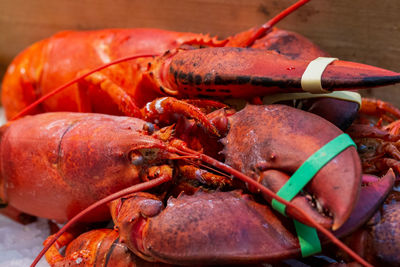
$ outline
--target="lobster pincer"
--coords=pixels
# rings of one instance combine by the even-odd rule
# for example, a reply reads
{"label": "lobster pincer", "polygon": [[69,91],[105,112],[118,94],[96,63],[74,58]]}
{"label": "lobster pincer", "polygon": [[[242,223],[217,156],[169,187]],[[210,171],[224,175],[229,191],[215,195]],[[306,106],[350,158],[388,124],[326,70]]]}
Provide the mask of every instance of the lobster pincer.
{"label": "lobster pincer", "polygon": [[200,191],[191,196],[183,194],[175,198],[170,198],[165,207],[151,195],[143,193],[130,196],[113,202],[111,206],[114,221],[123,242],[137,255],[149,261],[170,263],[181,265],[190,265],[194,263],[205,265],[232,264],[276,261],[282,259],[299,255],[299,250],[297,238],[286,226],[286,222],[281,222],[271,209],[254,201],[250,195],[245,195],[238,191],[208,193]]}
{"label": "lobster pincer", "polygon": [[[333,139],[342,134],[342,131],[327,121],[316,115],[282,105],[258,106],[247,105],[246,108],[229,117],[228,116],[229,133],[221,140],[224,145],[223,153],[225,157],[225,163],[244,173],[269,187],[276,192],[303,163],[310,156]],[[319,170],[300,195],[293,200],[301,206],[309,206],[308,210],[315,210],[311,213],[314,218],[327,227],[337,229],[346,221],[350,214],[358,197],[361,183],[361,166],[357,151],[354,147],[348,147]],[[287,209],[288,215],[291,209]]]}
{"label": "lobster pincer", "polygon": [[[179,96],[205,96],[219,98],[248,98],[279,93],[300,92],[305,91],[315,93],[327,93],[337,90],[343,90],[367,88],[392,84],[400,82],[400,74],[395,72],[362,64],[339,60],[335,60],[329,63],[321,62],[321,59],[311,60],[294,60],[273,51],[267,51],[259,49],[222,47],[188,50],[177,50],[168,52],[157,60],[157,64],[152,64],[144,78],[150,80],[156,90],[165,94]],[[317,81],[317,88],[307,85],[309,79]],[[318,76],[309,78],[308,76],[322,71],[322,77]]]}

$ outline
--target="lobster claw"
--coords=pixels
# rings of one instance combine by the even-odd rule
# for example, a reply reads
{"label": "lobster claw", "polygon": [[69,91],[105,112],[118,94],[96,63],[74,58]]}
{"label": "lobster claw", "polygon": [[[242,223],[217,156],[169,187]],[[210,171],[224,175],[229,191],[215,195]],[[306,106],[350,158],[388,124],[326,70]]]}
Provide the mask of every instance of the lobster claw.
{"label": "lobster claw", "polygon": [[[257,106],[249,105],[229,118],[229,131],[226,137],[221,140],[224,145],[225,163],[270,187],[273,191],[277,192],[290,176],[314,153],[327,143],[342,133],[338,128],[320,117],[313,114],[282,105]],[[349,146],[318,171],[311,181],[304,189],[306,195],[293,198],[293,204],[304,210],[304,205],[311,206],[305,211],[314,210],[310,215],[326,227],[337,229],[347,220],[358,198],[361,182],[361,165],[356,149]],[[332,222],[326,221],[327,216],[332,218]],[[310,199],[314,203],[315,209],[310,204]],[[289,208],[286,212],[290,215],[292,211]],[[306,198],[298,200],[296,198]]]}
{"label": "lobster claw", "polygon": [[[158,60],[158,64],[153,64],[148,73],[149,78],[153,80],[160,92],[174,95],[178,94],[192,96],[208,96],[224,98],[247,98],[278,93],[302,92],[302,77],[310,63],[310,60],[294,60],[272,51],[267,51],[259,49],[222,47],[223,48],[210,48],[191,50],[178,50],[167,53]],[[324,92],[381,86],[400,82],[400,74],[395,72],[367,65],[345,61],[337,60],[327,66],[322,76],[321,83]]]}
{"label": "lobster claw", "polygon": [[290,221],[286,220],[281,221],[269,208],[256,202],[248,195],[243,195],[240,191],[207,193],[200,191],[191,196],[182,194],[176,198],[169,198],[166,208],[156,213],[150,214],[137,213],[138,206],[155,206],[155,211],[159,206],[153,197],[144,195],[135,195],[122,201],[118,200],[112,203],[111,210],[115,224],[121,236],[121,242],[125,243],[137,255],[149,261],[153,261],[183,265],[203,264],[207,265],[251,263],[256,262],[274,261],[301,255],[297,238],[285,224],[291,225]]}
{"label": "lobster claw", "polygon": [[382,205],[392,189],[395,182],[395,175],[392,169],[389,169],[385,176],[379,179],[380,178],[370,175],[363,174],[363,179],[371,177],[377,181],[371,182],[361,188],[360,196],[358,200],[355,208],[351,215],[344,225],[333,233],[337,236],[341,237],[345,236],[359,228],[369,220],[373,215]]}

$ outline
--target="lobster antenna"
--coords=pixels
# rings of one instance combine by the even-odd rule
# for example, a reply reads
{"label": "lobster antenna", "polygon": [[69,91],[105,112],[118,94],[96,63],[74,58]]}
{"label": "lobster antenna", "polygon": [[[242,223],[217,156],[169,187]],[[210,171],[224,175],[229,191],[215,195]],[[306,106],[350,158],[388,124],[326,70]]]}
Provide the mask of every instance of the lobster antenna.
{"label": "lobster antenna", "polygon": [[267,34],[272,28],[274,26],[283,19],[307,3],[312,0],[299,0],[294,4],[290,6],[271,19],[256,30],[255,31],[251,37],[244,41],[245,42],[241,44],[241,46],[246,47],[253,45],[255,41],[261,38]]}
{"label": "lobster antenna", "polygon": [[153,57],[158,55],[154,54],[140,54],[142,55],[137,55],[120,58],[118,59],[102,65],[66,83],[60,86],[59,87],[43,96],[26,107],[11,119],[11,120],[15,120],[25,115],[35,107],[49,98],[54,95],[62,91],[77,82],[96,72],[106,68],[113,65],[132,60],[139,58]]}
{"label": "lobster antenna", "polygon": [[34,267],[44,255],[47,251],[68,228],[69,228],[78,221],[85,215],[89,212],[92,211],[102,205],[114,200],[132,193],[147,190],[151,188],[155,187],[171,180],[171,176],[162,176],[152,180],[138,184],[132,186],[110,195],[94,203],[76,215],[61,228],[48,242],[37,256],[31,265],[31,267]]}
{"label": "lobster antenna", "polygon": [[[211,166],[200,163],[194,162],[196,161],[186,159],[185,161],[192,164],[197,167],[203,167],[203,168],[208,170],[209,171],[214,172],[219,175],[227,178],[231,178],[231,175],[228,175],[228,174],[221,171],[216,168],[215,168]],[[198,159],[197,155],[196,158],[197,159]]]}

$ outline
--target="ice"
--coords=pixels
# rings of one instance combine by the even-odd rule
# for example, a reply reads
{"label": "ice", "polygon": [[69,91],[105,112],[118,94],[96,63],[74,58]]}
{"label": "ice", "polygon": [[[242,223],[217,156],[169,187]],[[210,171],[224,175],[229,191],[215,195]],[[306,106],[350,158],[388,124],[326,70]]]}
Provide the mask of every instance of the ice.
{"label": "ice", "polygon": [[0,125],[6,124],[5,123],[6,121],[4,109],[2,108],[0,108]]}
{"label": "ice", "polygon": [[[13,221],[4,216],[0,215],[0,266],[18,267],[29,266],[43,247],[42,244],[49,234],[49,230],[47,222],[45,219],[40,219],[36,222],[27,225],[23,225]],[[37,266],[43,267],[48,265],[44,258],[42,259]]]}

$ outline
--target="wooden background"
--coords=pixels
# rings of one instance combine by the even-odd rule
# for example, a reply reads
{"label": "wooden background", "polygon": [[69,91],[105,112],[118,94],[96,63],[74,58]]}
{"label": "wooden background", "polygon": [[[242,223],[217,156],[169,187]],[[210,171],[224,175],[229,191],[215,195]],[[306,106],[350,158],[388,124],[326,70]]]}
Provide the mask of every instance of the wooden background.
{"label": "wooden background", "polygon": [[[293,3],[294,0],[136,0],[59,0],[55,1],[45,0],[0,0],[0,79],[7,66],[16,54],[30,44],[61,30],[70,29],[95,29],[111,27],[154,27],[177,31],[186,31],[207,33],[224,37],[263,23],[283,9]],[[312,40],[335,57],[370,64],[400,72],[400,0],[313,0],[297,12],[280,23],[278,27],[299,32]],[[390,87],[367,90],[363,94],[388,100],[400,107],[400,85]]]}

